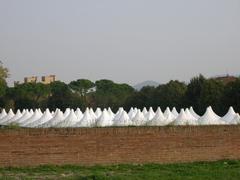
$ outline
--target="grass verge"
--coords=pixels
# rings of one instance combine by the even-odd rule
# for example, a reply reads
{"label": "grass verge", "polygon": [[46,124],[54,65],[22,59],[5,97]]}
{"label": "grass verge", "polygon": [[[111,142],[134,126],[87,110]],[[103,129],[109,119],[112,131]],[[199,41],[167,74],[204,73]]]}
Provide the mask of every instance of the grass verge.
{"label": "grass verge", "polygon": [[0,168],[0,179],[158,179],[175,180],[179,180],[183,179],[186,180],[190,179],[203,180],[201,179],[208,180],[214,179],[221,180],[235,180],[233,179],[240,180],[240,161],[235,161],[225,160],[227,161],[207,162],[186,163],[178,164],[169,164],[165,165],[159,164],[129,165],[96,166],[88,167],[78,166],[74,165],[56,166],[49,165],[45,166],[32,167],[22,168]]}

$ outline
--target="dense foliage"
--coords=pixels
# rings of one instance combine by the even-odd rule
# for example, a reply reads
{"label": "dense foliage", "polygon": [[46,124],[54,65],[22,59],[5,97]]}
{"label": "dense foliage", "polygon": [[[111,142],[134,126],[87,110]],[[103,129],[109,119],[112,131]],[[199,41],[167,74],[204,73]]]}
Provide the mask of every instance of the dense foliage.
{"label": "dense foliage", "polygon": [[39,108],[46,109],[47,107],[51,109],[59,108],[63,110],[68,107],[73,108],[79,107],[81,108],[92,107],[94,108],[99,107],[103,108],[110,107],[115,111],[120,107],[124,107],[127,111],[131,107],[136,107],[140,108],[147,107],[153,107],[155,110],[159,105],[163,110],[167,107],[176,107],[178,110],[182,107],[186,107],[193,106],[197,113],[202,114],[210,104],[219,116],[224,114],[231,105],[236,110],[234,111],[240,112],[240,78],[233,82],[225,84],[220,81],[212,79],[207,79],[200,75],[191,79],[190,83],[186,84],[182,82],[172,80],[166,84],[162,84],[157,87],[144,87],[139,91],[137,91],[127,84],[119,84],[105,79],[94,82],[86,79],[79,79],[68,84],[58,81],[48,85],[37,83],[20,84],[14,87],[7,87],[6,79],[8,76],[8,70],[0,64],[0,107],[8,109],[12,108],[14,110],[28,108]]}

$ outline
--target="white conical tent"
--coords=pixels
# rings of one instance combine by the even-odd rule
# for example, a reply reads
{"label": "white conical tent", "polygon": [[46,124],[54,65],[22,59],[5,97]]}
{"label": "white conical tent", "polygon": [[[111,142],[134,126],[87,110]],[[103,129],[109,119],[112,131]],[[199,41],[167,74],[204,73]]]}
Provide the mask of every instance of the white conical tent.
{"label": "white conical tent", "polygon": [[94,126],[95,122],[95,121],[90,114],[90,112],[88,108],[87,108],[84,113],[83,116],[83,117],[79,122],[75,124],[75,127],[90,127]]}
{"label": "white conical tent", "polygon": [[184,109],[181,109],[180,113],[176,119],[171,123],[174,125],[187,125],[188,119],[188,118],[185,112],[184,113]]}
{"label": "white conical tent", "polygon": [[75,114],[74,110],[71,110],[70,114],[62,121],[55,126],[56,127],[75,127],[73,126],[79,122],[79,120]]}
{"label": "white conical tent", "polygon": [[[112,111],[110,107],[109,106],[108,110],[107,110],[110,116],[111,121],[113,121],[113,120],[115,116],[115,115]],[[99,115],[99,117],[100,117],[100,116]]]}
{"label": "white conical tent", "polygon": [[67,108],[64,113],[63,116],[64,119],[70,114],[71,110],[70,108]]}
{"label": "white conical tent", "polygon": [[83,118],[83,114],[81,110],[78,108],[77,109],[75,112],[75,116],[76,115],[79,121]]}
{"label": "white conical tent", "polygon": [[136,115],[139,109],[135,107],[134,110],[135,115]]}
{"label": "white conical tent", "polygon": [[185,113],[189,120],[189,124],[190,123],[189,125],[196,125],[198,124],[198,118],[195,118],[192,114],[188,108],[186,108]]}
{"label": "white conical tent", "polygon": [[141,126],[145,124],[146,122],[146,120],[144,114],[140,111],[142,110],[138,110],[137,114],[135,116],[132,120],[132,124],[136,126]]}
{"label": "white conical tent", "polygon": [[214,125],[225,124],[224,121],[222,121],[218,115],[216,115],[212,109],[211,105],[210,107],[208,107],[204,115],[198,119],[199,126],[200,125]]}
{"label": "white conical tent", "polygon": [[170,110],[170,109],[168,106],[164,112],[164,115],[166,119],[166,123],[169,124],[173,122],[176,118]]}
{"label": "white conical tent", "polygon": [[4,109],[3,109],[0,115],[0,123],[2,118],[3,119],[6,115],[7,116],[6,110]]}
{"label": "white conical tent", "polygon": [[237,112],[235,116],[235,117],[228,123],[232,125],[236,125],[240,124],[240,116]]}
{"label": "white conical tent", "polygon": [[101,116],[102,112],[100,108],[97,108],[95,112],[96,118],[99,118]]}
{"label": "white conical tent", "polygon": [[5,124],[3,123],[7,122],[15,116],[15,115],[12,110],[11,108],[5,117],[1,119],[1,124]]}
{"label": "white conical tent", "polygon": [[57,110],[55,110],[53,115],[51,116],[55,117],[58,111],[59,110],[61,109],[57,108],[55,109]]}
{"label": "white conical tent", "polygon": [[185,113],[184,109],[181,109],[180,113],[176,119],[171,123],[174,125],[197,125],[197,123],[196,119],[194,119],[190,116],[187,115],[187,113]]}
{"label": "white conical tent", "polygon": [[43,115],[41,111],[37,110],[35,110],[34,114],[29,118],[24,121],[20,124],[22,127],[28,127],[28,124],[34,123],[36,121],[40,119]]}
{"label": "white conical tent", "polygon": [[97,118],[92,108],[89,108],[89,112],[92,117],[94,120],[95,122]]}
{"label": "white conical tent", "polygon": [[33,111],[29,110],[31,111],[26,110],[24,114],[23,114],[21,118],[20,118],[13,122],[18,124],[19,124],[19,125],[23,122],[31,117],[32,117],[33,113]]}
{"label": "white conical tent", "polygon": [[96,123],[98,127],[105,127],[110,126],[114,123],[111,121],[111,118],[107,110],[105,109],[104,108],[102,115],[98,118]]}
{"label": "white conical tent", "polygon": [[159,106],[158,108],[155,115],[152,120],[148,121],[147,124],[147,125],[152,126],[163,126],[167,125],[167,123],[166,119],[161,110]]}
{"label": "white conical tent", "polygon": [[49,121],[52,117],[52,115],[50,111],[48,110],[50,109],[46,109],[46,111],[44,113],[41,118],[29,124],[27,124],[27,127],[31,127],[31,128],[35,127],[39,127],[43,124]]}
{"label": "white conical tent", "polygon": [[133,119],[136,114],[135,110],[132,108],[131,107],[128,113],[129,118],[132,119]]}
{"label": "white conical tent", "polygon": [[113,124],[118,121],[119,121],[120,117],[121,117],[122,113],[124,110],[123,108],[119,108],[119,109],[116,114],[112,121],[113,121]]}
{"label": "white conical tent", "polygon": [[142,111],[143,115],[146,116],[148,112],[146,107],[144,107]]}
{"label": "white conical tent", "polygon": [[169,107],[167,107],[164,112],[165,113],[163,113],[165,117],[166,119],[169,115],[173,116],[172,112],[171,112]]}
{"label": "white conical tent", "polygon": [[54,127],[58,124],[65,119],[63,112],[59,109],[57,109],[57,112],[56,112],[54,117],[51,118],[43,123],[39,124],[39,127],[47,128],[52,127]]}
{"label": "white conical tent", "polygon": [[128,126],[132,125],[132,122],[129,117],[127,113],[125,112],[127,111],[122,111],[121,116],[117,121],[115,121],[113,125],[116,126]]}
{"label": "white conical tent", "polygon": [[154,111],[153,110],[151,106],[148,112],[145,116],[147,122],[151,120],[152,120],[155,115]]}
{"label": "white conical tent", "polygon": [[179,114],[176,109],[177,108],[173,107],[172,111],[171,111],[174,116],[177,117]]}
{"label": "white conical tent", "polygon": [[39,111],[38,112],[40,116],[41,115],[42,117],[43,114],[40,108],[35,110]]}
{"label": "white conical tent", "polygon": [[221,120],[226,122],[227,123],[231,122],[234,118],[235,118],[236,114],[233,108],[234,107],[230,107],[226,115],[221,118]]}
{"label": "white conical tent", "polygon": [[18,119],[22,117],[22,114],[20,110],[17,110],[17,112],[14,117],[13,117],[10,119],[0,123],[3,125],[8,125],[12,123],[10,122],[14,122]]}
{"label": "white conical tent", "polygon": [[193,107],[190,107],[190,113],[197,119],[201,118],[200,117],[194,110]]}

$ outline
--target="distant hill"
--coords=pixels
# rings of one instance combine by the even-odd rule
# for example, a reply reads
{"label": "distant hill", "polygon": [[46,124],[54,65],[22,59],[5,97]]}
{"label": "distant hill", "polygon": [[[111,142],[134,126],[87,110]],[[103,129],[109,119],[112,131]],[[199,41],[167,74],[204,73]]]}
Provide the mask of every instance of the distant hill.
{"label": "distant hill", "polygon": [[139,91],[140,90],[145,86],[152,86],[156,87],[160,84],[158,82],[152,81],[145,81],[143,82],[142,82],[138,84],[137,83],[134,87],[133,85],[133,88]]}

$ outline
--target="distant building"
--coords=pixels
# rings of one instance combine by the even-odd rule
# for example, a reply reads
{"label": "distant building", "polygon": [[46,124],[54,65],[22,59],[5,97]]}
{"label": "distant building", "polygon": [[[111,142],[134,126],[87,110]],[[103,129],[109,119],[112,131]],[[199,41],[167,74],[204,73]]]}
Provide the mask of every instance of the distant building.
{"label": "distant building", "polygon": [[[48,84],[49,84],[56,81],[56,76],[54,75],[51,75],[47,76],[42,76],[41,81],[39,81],[39,83]],[[29,77],[25,77],[24,79],[24,83],[37,83],[38,81],[38,77],[36,76],[33,76]],[[17,85],[23,84],[19,81],[15,81],[14,84],[15,88]]]}
{"label": "distant building", "polygon": [[42,80],[41,83],[45,84],[49,84],[56,81],[56,76],[54,75],[50,75],[48,76],[42,76]]}
{"label": "distant building", "polygon": [[238,78],[234,76],[227,75],[225,76],[221,76],[213,78],[214,79],[220,81],[224,84],[228,84],[228,83],[236,81]]}
{"label": "distant building", "polygon": [[24,79],[24,83],[36,83],[37,81],[37,76],[33,76],[31,77],[25,77]]}

